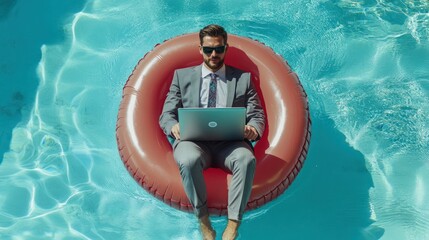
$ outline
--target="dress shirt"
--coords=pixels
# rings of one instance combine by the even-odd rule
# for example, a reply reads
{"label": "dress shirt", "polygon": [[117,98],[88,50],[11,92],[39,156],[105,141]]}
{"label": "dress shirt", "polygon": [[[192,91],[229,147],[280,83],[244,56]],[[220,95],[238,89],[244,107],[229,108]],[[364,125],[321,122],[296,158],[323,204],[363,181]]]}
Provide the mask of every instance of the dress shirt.
{"label": "dress shirt", "polygon": [[[225,65],[223,65],[218,71],[214,72],[217,76],[216,103],[216,107],[226,107],[227,97],[227,84],[225,74]],[[208,102],[209,91],[209,87],[211,79],[210,74],[214,73],[203,64],[202,65],[201,79],[200,94],[200,107],[207,108]]]}

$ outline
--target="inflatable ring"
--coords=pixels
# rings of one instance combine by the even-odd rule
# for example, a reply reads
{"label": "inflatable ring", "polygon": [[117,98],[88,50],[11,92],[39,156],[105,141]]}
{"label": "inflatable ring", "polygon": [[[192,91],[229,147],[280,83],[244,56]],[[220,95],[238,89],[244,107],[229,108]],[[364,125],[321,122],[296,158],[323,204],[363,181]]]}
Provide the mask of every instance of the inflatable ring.
{"label": "inflatable ring", "polygon": [[[143,188],[169,205],[185,211],[193,211],[185,193],[177,165],[173,157],[172,148],[165,135],[160,128],[158,121],[175,69],[201,64],[203,59],[199,52],[199,38],[197,33],[191,33],[174,38],[157,45],[141,59],[125,84],[117,120],[116,137],[121,158],[128,171]],[[225,58],[226,64],[251,72],[253,82],[259,93],[267,118],[267,126],[264,134],[255,147],[255,155],[257,159],[255,175],[250,198],[246,210],[254,209],[270,201],[283,193],[296,177],[301,168],[306,157],[310,139],[310,128],[311,124],[306,94],[301,85],[296,74],[292,72],[286,62],[270,48],[259,42],[254,40],[229,34],[228,38],[229,48]],[[207,187],[207,205],[211,214],[223,215],[227,214],[227,188],[232,175],[219,169],[209,168],[203,172]]]}

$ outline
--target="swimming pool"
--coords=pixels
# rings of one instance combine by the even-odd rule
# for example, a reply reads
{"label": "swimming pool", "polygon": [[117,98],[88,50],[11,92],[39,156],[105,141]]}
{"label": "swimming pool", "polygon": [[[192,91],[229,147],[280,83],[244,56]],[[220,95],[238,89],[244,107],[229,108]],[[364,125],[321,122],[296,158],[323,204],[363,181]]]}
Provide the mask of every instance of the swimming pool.
{"label": "swimming pool", "polygon": [[[69,1],[61,4],[54,0],[47,0],[42,3],[9,0],[0,2],[0,81],[0,127],[0,239],[194,239],[199,237],[196,221],[192,215],[167,207],[140,188],[124,168],[117,152],[115,137],[115,123],[123,85],[139,59],[157,43],[184,33],[193,32],[210,23],[219,23],[232,33],[253,38],[263,42],[285,58],[299,76],[309,96],[313,125],[313,135],[309,154],[303,169],[291,187],[275,201],[245,215],[245,221],[240,229],[240,239],[429,239],[429,227],[429,160],[429,119],[429,2],[423,1],[342,0],[268,1],[159,1]],[[225,218],[214,218],[214,226],[219,233],[225,224]]]}

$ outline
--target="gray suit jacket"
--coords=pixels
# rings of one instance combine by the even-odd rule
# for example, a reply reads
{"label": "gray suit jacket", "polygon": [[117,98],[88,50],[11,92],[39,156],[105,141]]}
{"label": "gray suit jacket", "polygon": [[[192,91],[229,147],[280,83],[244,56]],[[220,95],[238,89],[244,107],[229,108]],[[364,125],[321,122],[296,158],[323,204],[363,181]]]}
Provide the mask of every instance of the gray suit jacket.
{"label": "gray suit jacket", "polygon": [[[199,107],[200,99],[200,87],[201,71],[202,65],[192,67],[179,69],[174,72],[174,76],[159,120],[160,125],[166,135],[171,137],[171,129],[178,121],[178,108]],[[247,116],[246,119],[246,124],[253,126],[262,137],[265,127],[265,115],[259,99],[258,95],[250,78],[250,73],[238,69],[227,65],[225,72],[227,83],[227,107],[245,107]]]}

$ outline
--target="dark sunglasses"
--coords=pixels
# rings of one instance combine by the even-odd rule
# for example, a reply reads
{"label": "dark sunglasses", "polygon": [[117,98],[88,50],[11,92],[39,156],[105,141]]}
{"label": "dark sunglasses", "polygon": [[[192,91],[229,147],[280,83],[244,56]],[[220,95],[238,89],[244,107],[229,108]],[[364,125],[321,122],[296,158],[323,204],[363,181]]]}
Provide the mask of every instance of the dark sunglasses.
{"label": "dark sunglasses", "polygon": [[219,54],[224,53],[224,52],[226,48],[225,44],[224,46],[212,47],[202,46],[202,49],[205,54],[210,54],[214,51]]}

